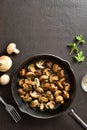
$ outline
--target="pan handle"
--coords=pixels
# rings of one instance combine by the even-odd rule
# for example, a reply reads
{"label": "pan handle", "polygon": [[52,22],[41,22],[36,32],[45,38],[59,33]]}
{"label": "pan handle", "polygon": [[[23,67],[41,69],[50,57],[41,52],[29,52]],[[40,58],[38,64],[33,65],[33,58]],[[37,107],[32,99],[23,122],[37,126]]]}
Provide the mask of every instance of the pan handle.
{"label": "pan handle", "polygon": [[77,115],[73,109],[71,109],[69,113],[69,115],[73,117],[81,126],[87,130],[87,124]]}

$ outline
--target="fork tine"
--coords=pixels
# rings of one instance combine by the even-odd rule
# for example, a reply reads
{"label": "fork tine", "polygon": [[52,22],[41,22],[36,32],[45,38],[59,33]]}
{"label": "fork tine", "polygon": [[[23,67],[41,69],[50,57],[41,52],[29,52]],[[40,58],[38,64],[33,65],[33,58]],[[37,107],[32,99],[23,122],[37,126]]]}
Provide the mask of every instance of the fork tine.
{"label": "fork tine", "polygon": [[15,121],[17,123],[21,118],[17,111],[15,109],[11,109],[11,111],[9,112]]}

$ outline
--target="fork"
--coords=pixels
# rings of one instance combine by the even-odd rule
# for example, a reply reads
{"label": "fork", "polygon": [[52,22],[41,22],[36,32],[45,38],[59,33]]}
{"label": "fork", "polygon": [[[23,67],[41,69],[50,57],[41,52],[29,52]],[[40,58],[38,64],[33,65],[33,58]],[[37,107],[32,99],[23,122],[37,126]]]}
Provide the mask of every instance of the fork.
{"label": "fork", "polygon": [[6,103],[2,98],[1,96],[0,99],[0,100],[4,105],[8,113],[9,113],[16,123],[19,121],[20,121],[21,117],[20,116],[16,110],[12,105]]}

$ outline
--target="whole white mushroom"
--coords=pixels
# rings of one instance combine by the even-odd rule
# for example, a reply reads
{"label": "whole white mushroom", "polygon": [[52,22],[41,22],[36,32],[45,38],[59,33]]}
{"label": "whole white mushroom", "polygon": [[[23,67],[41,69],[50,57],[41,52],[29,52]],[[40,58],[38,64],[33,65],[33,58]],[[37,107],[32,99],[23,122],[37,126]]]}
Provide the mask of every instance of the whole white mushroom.
{"label": "whole white mushroom", "polygon": [[5,72],[9,70],[10,69],[12,65],[12,61],[11,58],[5,55],[4,55],[0,57],[0,70],[1,72]]}
{"label": "whole white mushroom", "polygon": [[6,85],[10,82],[10,78],[7,74],[3,74],[0,78],[0,84],[2,85]]}
{"label": "whole white mushroom", "polygon": [[9,43],[8,47],[7,45],[7,50],[6,50],[8,54],[13,54],[11,53],[19,54],[20,50],[19,51],[16,47],[16,44],[14,43]]}

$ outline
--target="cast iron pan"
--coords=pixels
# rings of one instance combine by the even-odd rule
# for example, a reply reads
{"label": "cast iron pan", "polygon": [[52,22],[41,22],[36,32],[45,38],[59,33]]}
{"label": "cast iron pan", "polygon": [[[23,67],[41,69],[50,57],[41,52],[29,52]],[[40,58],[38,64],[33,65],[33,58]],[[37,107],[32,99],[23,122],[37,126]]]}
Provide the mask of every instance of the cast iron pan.
{"label": "cast iron pan", "polygon": [[[72,103],[73,100],[75,96],[76,88],[76,82],[74,74],[71,67],[70,66],[68,62],[56,56],[49,54],[44,54],[40,55],[37,55],[30,58],[21,65],[20,66],[15,73],[12,80],[12,86],[11,84],[12,93],[13,97],[19,108],[22,112],[27,113],[27,114],[37,118],[45,119],[54,117],[59,115],[64,112],[69,108]],[[43,60],[47,61],[45,60],[53,61],[57,63],[65,70],[65,75],[66,73],[67,78],[71,85],[70,96],[70,98],[69,99],[65,101],[65,103],[61,105],[59,104],[56,106],[54,110],[48,110],[42,111],[42,112],[37,109],[34,109],[30,108],[28,104],[22,101],[22,100],[19,96],[18,92],[17,91],[19,87],[18,82],[19,78],[20,70],[25,67],[25,68],[30,64],[35,62],[36,61],[38,60]]]}

